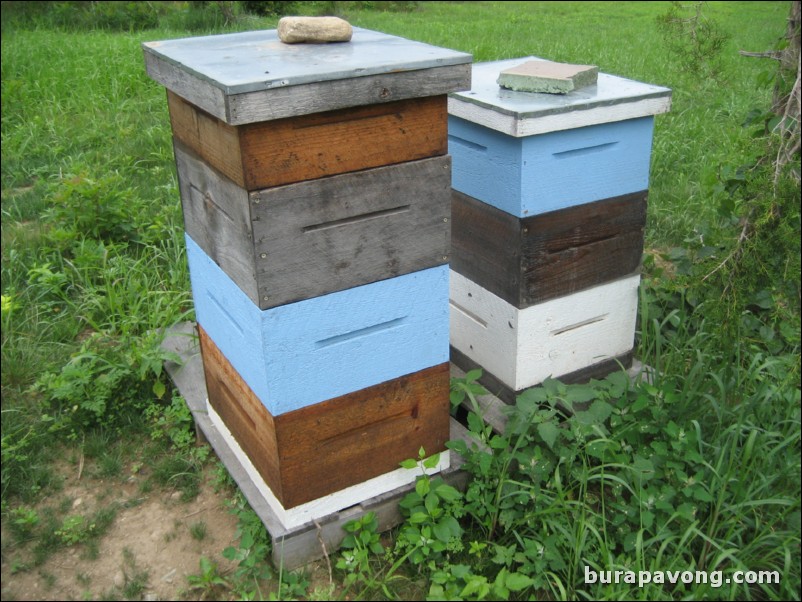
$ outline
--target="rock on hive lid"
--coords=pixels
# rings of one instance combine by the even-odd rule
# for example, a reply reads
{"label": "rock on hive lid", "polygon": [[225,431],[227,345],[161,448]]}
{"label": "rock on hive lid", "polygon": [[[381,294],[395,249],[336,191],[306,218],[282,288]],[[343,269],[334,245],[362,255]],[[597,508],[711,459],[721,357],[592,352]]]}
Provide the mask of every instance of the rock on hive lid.
{"label": "rock on hive lid", "polygon": [[566,94],[576,89],[596,84],[598,75],[598,66],[568,64],[549,61],[528,61],[520,65],[501,71],[497,81],[500,86],[511,90],[538,93]]}
{"label": "rock on hive lid", "polygon": [[497,80],[500,72],[517,67],[526,61],[544,61],[536,56],[473,64],[472,69],[472,85],[469,91],[452,93],[449,97],[448,114],[515,137],[521,137],[653,115],[668,112],[671,104],[671,90],[664,87],[643,83],[599,72],[596,85],[576,89],[566,94],[536,94],[511,90],[499,86]]}

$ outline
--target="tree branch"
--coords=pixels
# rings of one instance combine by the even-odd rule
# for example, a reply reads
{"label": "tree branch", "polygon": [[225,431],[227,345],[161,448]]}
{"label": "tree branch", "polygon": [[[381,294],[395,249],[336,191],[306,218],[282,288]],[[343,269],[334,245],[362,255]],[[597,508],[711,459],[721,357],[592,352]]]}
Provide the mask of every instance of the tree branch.
{"label": "tree branch", "polygon": [[739,54],[742,56],[760,58],[768,58],[776,60],[781,60],[782,53],[778,51],[752,52],[741,50],[739,50]]}

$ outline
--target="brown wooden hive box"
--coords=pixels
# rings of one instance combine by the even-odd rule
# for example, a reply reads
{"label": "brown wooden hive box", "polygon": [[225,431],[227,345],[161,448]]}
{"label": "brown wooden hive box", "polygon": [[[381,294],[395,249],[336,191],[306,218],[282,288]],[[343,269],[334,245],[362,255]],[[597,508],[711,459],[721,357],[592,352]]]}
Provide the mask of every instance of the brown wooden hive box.
{"label": "brown wooden hive box", "polygon": [[445,363],[334,399],[274,417],[266,409],[203,330],[199,327],[200,342],[209,400],[283,507],[289,509],[397,469],[401,461],[417,457],[421,446],[430,454],[444,451],[449,435],[449,364]]}
{"label": "brown wooden hive box", "polygon": [[454,190],[452,200],[452,249],[451,268],[520,309],[614,280],[638,271],[642,257],[646,211],[646,191],[584,204],[526,218],[520,218]]}
{"label": "brown wooden hive box", "polygon": [[350,108],[237,126],[229,125],[198,108],[172,92],[167,92],[173,136],[210,165],[238,185],[249,191],[447,154],[447,97],[443,95]]}

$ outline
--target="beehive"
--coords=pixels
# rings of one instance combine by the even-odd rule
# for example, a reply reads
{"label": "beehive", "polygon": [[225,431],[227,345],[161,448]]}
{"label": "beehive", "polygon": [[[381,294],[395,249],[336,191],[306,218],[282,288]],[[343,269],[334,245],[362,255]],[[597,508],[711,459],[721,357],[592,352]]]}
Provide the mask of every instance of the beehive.
{"label": "beehive", "polygon": [[470,87],[470,55],[355,27],[351,43],[283,45],[275,30],[147,43],[143,45],[149,75],[166,87],[185,225],[188,257],[211,413],[242,451],[286,527],[293,527],[415,479],[416,473],[398,468],[398,463],[419,453],[444,452],[436,469],[449,465],[445,446],[449,425],[448,263],[450,256],[450,158],[447,154],[447,93]]}
{"label": "beehive", "polygon": [[453,94],[449,100],[449,152],[453,160],[451,316],[452,359],[465,368],[483,367],[487,381],[507,400],[548,377],[597,376],[630,360],[633,345],[655,114],[669,111],[671,90],[600,73],[596,84],[558,95],[501,89],[496,82],[499,72],[537,57],[473,65],[472,90]]}

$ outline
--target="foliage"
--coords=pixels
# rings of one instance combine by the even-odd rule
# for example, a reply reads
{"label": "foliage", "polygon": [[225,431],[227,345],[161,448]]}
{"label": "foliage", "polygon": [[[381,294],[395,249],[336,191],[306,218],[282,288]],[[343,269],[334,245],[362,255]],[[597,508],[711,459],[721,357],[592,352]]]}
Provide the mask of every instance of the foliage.
{"label": "foliage", "polygon": [[347,534],[339,546],[343,549],[336,563],[336,568],[344,572],[344,586],[350,587],[357,583],[368,585],[370,581],[371,575],[374,571],[371,560],[384,555],[384,548],[380,542],[378,531],[378,523],[374,512],[369,512],[360,518],[346,523],[343,528]]}
{"label": "foliage", "polygon": [[4,19],[29,20],[67,29],[81,30],[95,28],[119,31],[133,31],[157,27],[159,20],[159,16],[165,8],[161,2],[142,2],[84,1],[72,0],[70,1],[38,2],[14,2],[4,3],[3,14]]}
{"label": "foliage", "polygon": [[672,1],[668,12],[658,17],[657,21],[666,46],[676,59],[678,67],[696,74],[715,75],[720,74],[720,56],[725,44],[730,37],[715,20],[709,18],[705,12],[708,2],[698,1],[688,4],[678,1]]}
{"label": "foliage", "polygon": [[[335,562],[347,597],[404,598],[410,589],[434,599],[798,598],[799,588],[800,327],[799,186],[785,173],[776,182],[770,159],[777,156],[776,117],[768,112],[774,75],[757,61],[738,58],[733,48],[770,48],[786,22],[786,3],[712,3],[672,9],[675,20],[658,29],[652,5],[595,3],[303,3],[304,12],[344,12],[357,25],[472,53],[476,61],[535,55],[566,62],[599,64],[602,71],[673,88],[672,111],[656,118],[636,355],[653,369],[634,384],[619,374],[578,387],[551,381],[523,395],[510,407],[506,431],[495,432],[481,420],[479,372],[453,382],[452,404],[466,409],[472,441],[449,444],[465,458],[471,479],[462,495],[436,477],[421,476],[402,506],[406,522],[390,535],[381,536],[374,516],[353,524]],[[3,520],[18,541],[33,541],[36,563],[66,545],[92,545],[112,517],[69,515],[32,505],[58,488],[50,463],[67,449],[81,449],[111,475],[130,451],[108,449],[108,462],[89,449],[130,429],[143,428],[157,455],[147,460],[154,481],[193,494],[208,447],[195,447],[190,415],[163,372],[159,330],[193,317],[164,91],[145,76],[140,42],[265,25],[230,2],[232,23],[217,3],[3,3],[2,476]],[[239,542],[223,553],[239,566],[226,576],[208,559],[191,585],[204,596],[232,593],[242,599],[308,597],[306,576],[269,566],[270,542],[259,519],[241,499],[237,505]],[[597,569],[678,570],[780,570],[781,586],[642,588],[584,583],[584,565]],[[679,53],[668,58],[658,34]],[[154,21],[165,29],[133,34]],[[627,39],[627,53],[609,39]]]}
{"label": "foliage", "polygon": [[245,11],[262,16],[278,16],[292,14],[297,10],[299,3],[294,1],[268,0],[246,0],[241,3]]}
{"label": "foliage", "polygon": [[400,12],[409,12],[417,9],[420,3],[416,1],[366,1],[361,0],[357,1],[320,1],[314,2],[316,13],[330,15],[345,15],[352,11],[377,11]]}
{"label": "foliage", "polygon": [[217,563],[203,556],[199,560],[201,572],[198,574],[188,575],[187,580],[191,590],[195,590],[200,592],[201,599],[213,599],[218,589],[229,586],[227,580],[219,574]]}
{"label": "foliage", "polygon": [[233,591],[243,599],[253,599],[254,592],[258,592],[259,599],[264,599],[262,588],[267,580],[272,578],[274,574],[271,566],[267,561],[271,550],[269,537],[260,519],[243,498],[239,492],[231,506],[231,511],[238,518],[236,535],[239,540],[238,547],[229,546],[223,552],[223,556],[229,560],[237,561],[238,565],[231,579]]}
{"label": "foliage", "polygon": [[404,553],[413,564],[419,565],[428,560],[437,560],[447,556],[448,552],[462,550],[461,537],[463,531],[454,515],[461,515],[460,511],[455,509],[461,501],[461,496],[458,491],[438,478],[431,479],[424,470],[435,468],[439,462],[439,453],[427,458],[424,451],[421,447],[418,460],[408,460],[402,463],[402,468],[413,469],[420,463],[423,473],[416,482],[415,490],[407,495],[400,503],[402,515],[407,519],[406,524],[400,531],[396,543],[396,551]]}

